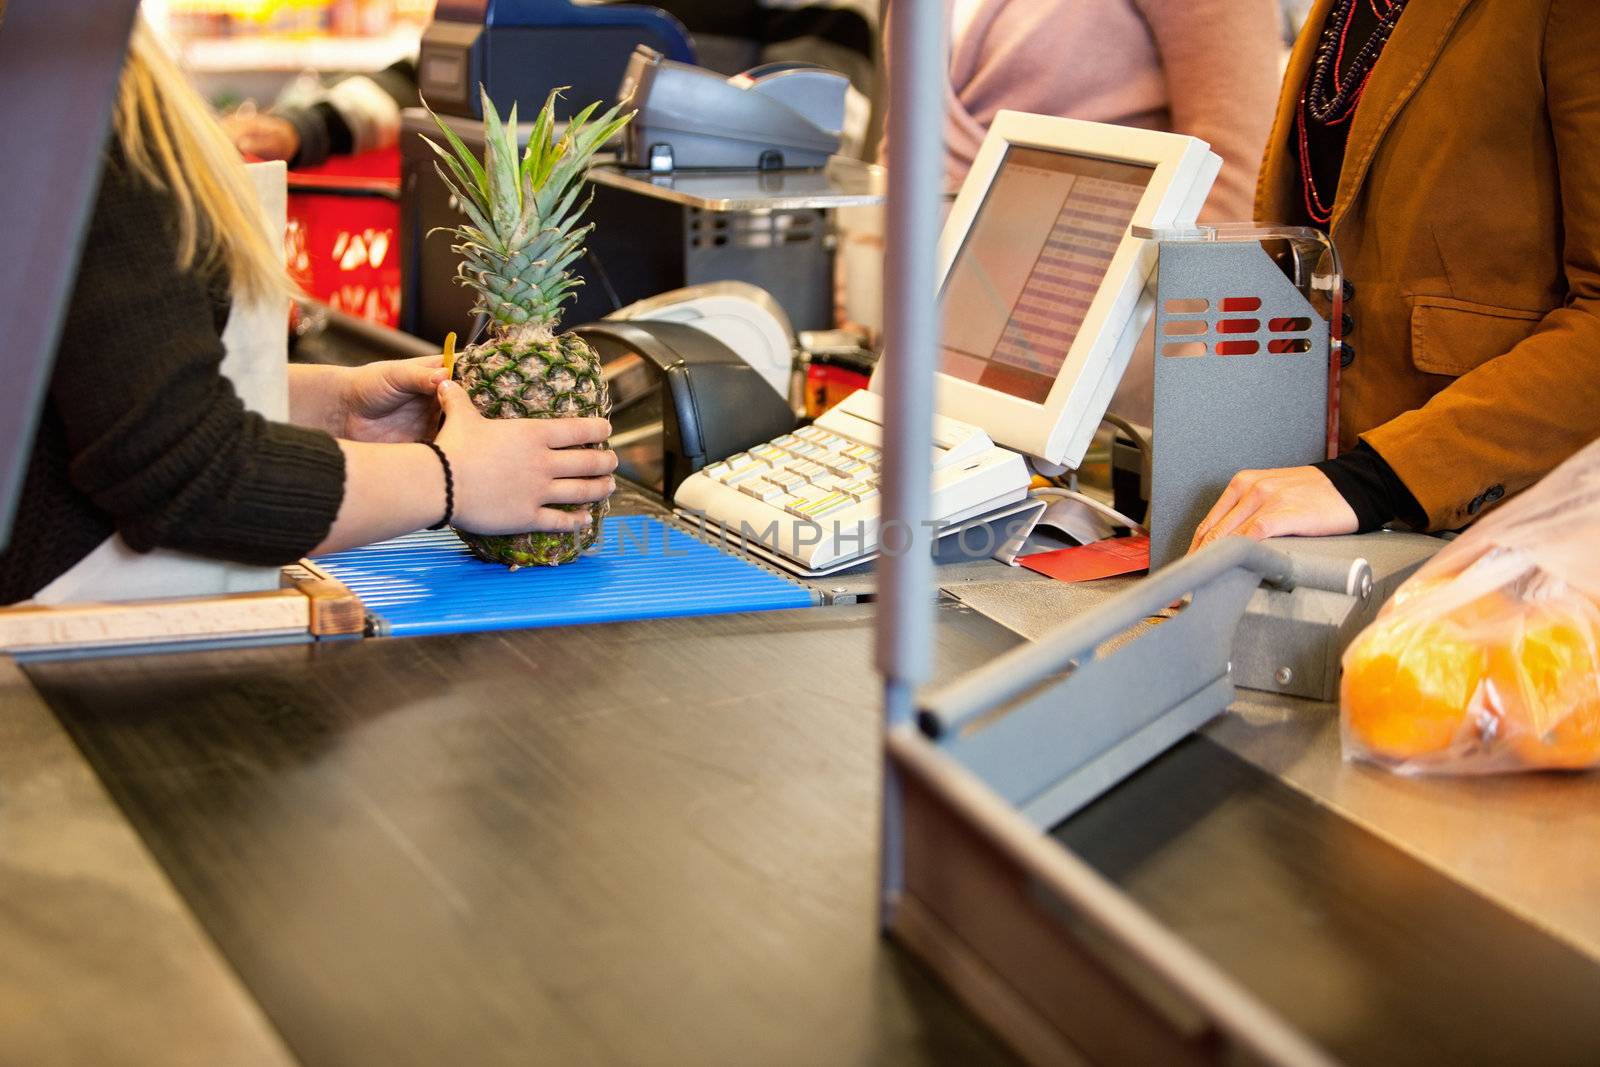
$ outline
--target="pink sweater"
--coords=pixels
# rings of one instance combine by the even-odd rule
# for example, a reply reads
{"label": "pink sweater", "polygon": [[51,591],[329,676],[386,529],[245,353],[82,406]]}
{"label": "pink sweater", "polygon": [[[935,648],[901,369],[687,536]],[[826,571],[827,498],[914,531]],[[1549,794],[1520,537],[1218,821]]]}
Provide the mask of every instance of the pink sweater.
{"label": "pink sweater", "polygon": [[1178,132],[1204,138],[1225,163],[1202,218],[1217,221],[1250,221],[1255,181],[1278,95],[1281,44],[1277,0],[978,0],[971,22],[952,47],[946,172],[952,189],[962,180],[997,110],[1008,109]]}

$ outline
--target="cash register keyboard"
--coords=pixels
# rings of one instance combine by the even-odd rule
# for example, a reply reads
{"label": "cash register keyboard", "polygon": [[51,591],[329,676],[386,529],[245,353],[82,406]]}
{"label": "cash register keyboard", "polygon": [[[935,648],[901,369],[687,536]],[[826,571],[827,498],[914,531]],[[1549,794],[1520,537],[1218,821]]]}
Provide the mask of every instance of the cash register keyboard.
{"label": "cash register keyboard", "polygon": [[[882,404],[880,396],[862,389],[809,425],[702,469],[685,480],[675,494],[674,504],[693,521],[703,517],[734,543],[803,573],[820,573],[845,568],[877,554],[881,497],[879,480],[882,462]],[[1024,498],[1031,478],[1022,455],[995,446],[982,428],[935,414],[932,455],[932,518],[948,526]]]}

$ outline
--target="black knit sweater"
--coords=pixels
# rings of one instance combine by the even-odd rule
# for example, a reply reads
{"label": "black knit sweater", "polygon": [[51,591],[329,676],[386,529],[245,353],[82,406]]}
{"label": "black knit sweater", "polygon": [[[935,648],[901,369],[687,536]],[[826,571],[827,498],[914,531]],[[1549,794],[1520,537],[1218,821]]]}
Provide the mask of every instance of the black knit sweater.
{"label": "black knit sweater", "polygon": [[219,368],[224,354],[220,336],[228,314],[226,287],[176,268],[175,217],[168,199],[131,173],[115,144],[108,153],[8,549],[0,557],[0,604],[26,599],[79,561],[115,531],[139,552],[164,547],[244,563],[275,566],[303,556],[326,536],[343,498],[343,454],[329,435],[271,422],[245,409]]}

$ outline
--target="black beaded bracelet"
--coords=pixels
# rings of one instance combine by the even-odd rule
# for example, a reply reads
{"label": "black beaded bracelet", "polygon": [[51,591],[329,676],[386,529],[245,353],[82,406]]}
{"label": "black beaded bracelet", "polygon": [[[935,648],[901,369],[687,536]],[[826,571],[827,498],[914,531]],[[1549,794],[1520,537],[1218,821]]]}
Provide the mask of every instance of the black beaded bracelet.
{"label": "black beaded bracelet", "polygon": [[443,517],[439,522],[428,527],[429,530],[438,530],[446,528],[452,522],[454,507],[453,472],[450,463],[444,451],[435,442],[425,441],[423,443],[433,451],[440,461],[443,472],[445,484],[445,509]]}

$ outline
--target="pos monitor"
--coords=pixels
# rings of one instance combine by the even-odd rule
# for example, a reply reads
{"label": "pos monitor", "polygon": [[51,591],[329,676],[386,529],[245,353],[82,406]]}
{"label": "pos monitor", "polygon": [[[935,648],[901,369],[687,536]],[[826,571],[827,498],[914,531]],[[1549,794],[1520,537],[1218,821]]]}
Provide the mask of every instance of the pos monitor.
{"label": "pos monitor", "polygon": [[[1147,288],[1158,256],[1155,244],[1132,236],[1132,226],[1164,227],[1194,220],[1222,163],[1203,141],[1191,137],[1002,110],[996,118],[953,205],[940,242],[943,338],[937,382],[938,414],[982,427],[995,443],[1055,465],[1076,468],[1097,428],[1151,311]],[[882,376],[874,376],[873,389],[882,392]]]}

